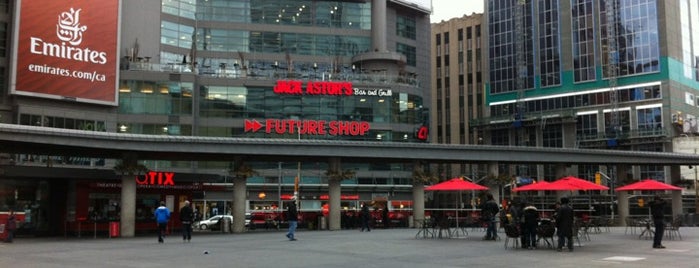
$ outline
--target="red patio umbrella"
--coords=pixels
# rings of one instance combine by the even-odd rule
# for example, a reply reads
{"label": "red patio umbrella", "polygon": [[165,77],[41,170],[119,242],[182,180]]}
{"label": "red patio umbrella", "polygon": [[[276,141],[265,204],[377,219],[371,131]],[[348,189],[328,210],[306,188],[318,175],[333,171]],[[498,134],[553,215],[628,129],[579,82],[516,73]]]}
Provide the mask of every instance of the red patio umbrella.
{"label": "red patio umbrella", "polygon": [[533,191],[550,190],[546,188],[550,183],[542,180],[538,182],[523,186],[515,188],[513,191]]}
{"label": "red patio umbrella", "polygon": [[442,182],[425,188],[426,191],[453,191],[474,190],[487,190],[488,188],[484,186],[474,183],[465,180],[460,178],[454,178],[447,181]]}
{"label": "red patio umbrella", "polygon": [[640,181],[623,186],[616,189],[615,191],[626,191],[647,190],[682,190],[682,188],[678,187],[658,181],[651,179],[647,179]]}
{"label": "red patio umbrella", "polygon": [[560,190],[564,191],[571,190],[608,190],[609,188],[605,186],[595,184],[595,183],[586,180],[571,176],[568,176],[557,180],[545,186],[543,190],[556,190],[556,191]]}
{"label": "red patio umbrella", "polygon": [[[467,181],[461,178],[454,178],[447,181],[442,182],[425,188],[426,191],[454,191],[475,190],[488,190],[488,187],[483,186],[478,184]],[[456,224],[457,230],[459,226],[458,215],[458,203],[456,206]],[[459,195],[459,199],[462,197]]]}

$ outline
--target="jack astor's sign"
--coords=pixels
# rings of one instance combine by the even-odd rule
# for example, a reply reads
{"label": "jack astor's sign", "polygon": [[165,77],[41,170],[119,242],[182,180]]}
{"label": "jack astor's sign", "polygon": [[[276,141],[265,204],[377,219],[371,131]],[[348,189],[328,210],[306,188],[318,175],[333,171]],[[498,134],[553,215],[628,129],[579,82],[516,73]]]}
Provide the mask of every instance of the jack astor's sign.
{"label": "jack astor's sign", "polygon": [[302,81],[288,80],[278,80],[273,89],[274,93],[280,95],[315,95],[338,96],[372,96],[385,97],[392,96],[392,89],[376,89],[354,88],[351,82],[316,81],[309,81],[304,84]]}
{"label": "jack astor's sign", "polygon": [[341,82],[319,81],[309,81],[304,85],[302,81],[284,80],[279,80],[273,89],[275,94],[296,95],[328,95],[343,96],[341,95],[349,96],[353,94],[352,82]]}
{"label": "jack astor's sign", "polygon": [[370,129],[370,123],[363,121],[337,121],[315,120],[272,119],[267,119],[262,123],[254,119],[251,120],[245,119],[245,132],[256,132],[262,130],[268,134],[290,134],[313,135],[322,135],[341,136],[345,135],[354,136],[362,136],[367,134]]}

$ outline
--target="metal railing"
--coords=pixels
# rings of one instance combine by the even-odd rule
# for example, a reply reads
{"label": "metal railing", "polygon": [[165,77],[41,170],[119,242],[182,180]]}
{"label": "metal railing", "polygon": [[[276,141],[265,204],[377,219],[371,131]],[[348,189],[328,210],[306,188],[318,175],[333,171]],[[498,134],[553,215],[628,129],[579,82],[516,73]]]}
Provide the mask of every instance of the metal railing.
{"label": "metal railing", "polygon": [[244,69],[236,66],[228,68],[205,66],[197,67],[194,70],[190,64],[172,63],[164,64],[144,62],[129,62],[121,65],[121,70],[144,71],[197,74],[201,76],[238,79],[274,80],[283,79],[311,80],[334,81],[345,81],[366,83],[387,84],[396,84],[419,87],[421,82],[414,76],[410,75],[390,75],[382,73],[376,73],[340,70],[339,72],[312,70],[287,71],[287,69],[254,67]]}

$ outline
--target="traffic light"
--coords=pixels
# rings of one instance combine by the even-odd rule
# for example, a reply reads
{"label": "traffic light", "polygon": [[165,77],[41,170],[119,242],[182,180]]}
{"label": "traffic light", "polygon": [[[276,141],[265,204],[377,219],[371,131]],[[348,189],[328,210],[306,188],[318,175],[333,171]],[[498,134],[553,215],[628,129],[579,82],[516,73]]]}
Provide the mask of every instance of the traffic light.
{"label": "traffic light", "polygon": [[600,185],[601,185],[601,174],[598,172],[596,172],[595,175],[595,184]]}
{"label": "traffic light", "polygon": [[643,206],[644,208],[644,199],[642,198],[638,198],[638,206],[642,208]]}

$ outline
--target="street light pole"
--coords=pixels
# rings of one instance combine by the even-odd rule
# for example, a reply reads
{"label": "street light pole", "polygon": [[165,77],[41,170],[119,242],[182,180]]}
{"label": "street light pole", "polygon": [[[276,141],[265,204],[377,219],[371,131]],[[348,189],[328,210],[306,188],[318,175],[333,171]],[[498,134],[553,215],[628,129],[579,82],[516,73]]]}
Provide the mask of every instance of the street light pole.
{"label": "street light pole", "polygon": [[281,193],[282,175],[282,162],[278,162],[278,198],[277,211],[280,215],[282,206]]}

